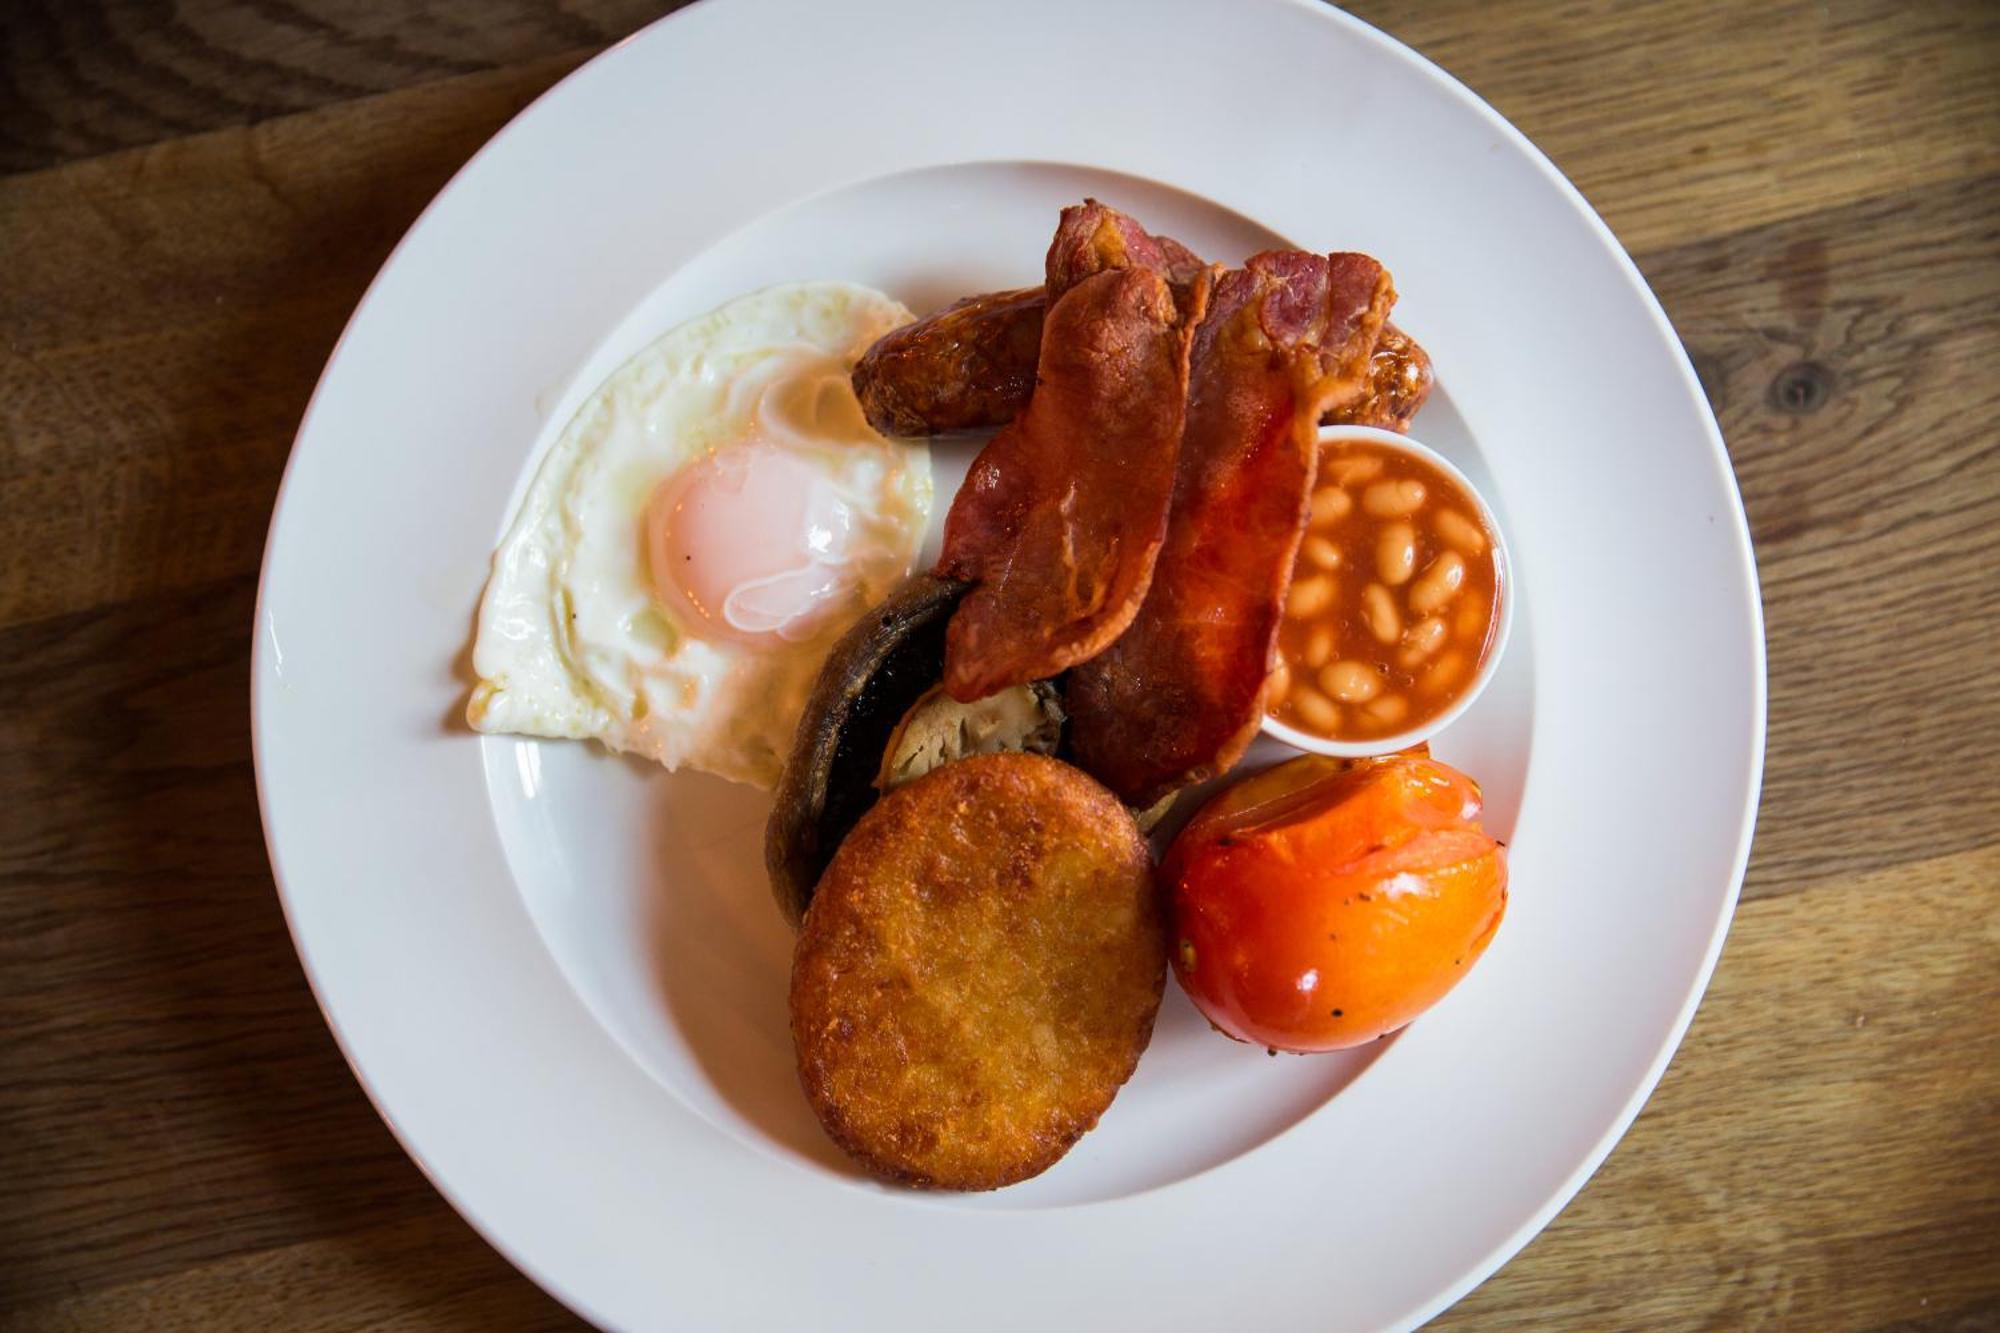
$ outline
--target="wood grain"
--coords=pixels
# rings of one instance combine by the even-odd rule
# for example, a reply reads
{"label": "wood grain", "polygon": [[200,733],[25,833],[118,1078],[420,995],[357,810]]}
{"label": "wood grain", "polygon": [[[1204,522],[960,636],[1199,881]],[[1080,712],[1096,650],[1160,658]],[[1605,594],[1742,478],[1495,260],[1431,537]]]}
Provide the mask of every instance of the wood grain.
{"label": "wood grain", "polygon": [[189,1267],[158,1278],[101,1289],[28,1307],[6,1322],[13,1333],[98,1333],[104,1329],[141,1327],[155,1333],[266,1333],[274,1324],[290,1333],[344,1333],[395,1328],[471,1333],[580,1329],[586,1325],[515,1273],[498,1254],[471,1238],[458,1218],[445,1210],[435,1215],[240,1254],[227,1260]]}
{"label": "wood grain", "polygon": [[591,0],[562,4],[523,0],[460,0],[456,3],[394,6],[358,0],[183,0],[171,5],[142,0],[13,0],[0,10],[0,172],[30,170],[206,131],[257,124],[280,116],[452,78],[601,49],[688,0]]}
{"label": "wood grain", "polygon": [[1704,1005],[1646,1113],[1577,1202],[1500,1277],[1463,1300],[1439,1328],[1875,1328],[1902,1321],[2000,1320],[2000,1110],[1990,1072],[2000,1060],[2000,893],[2000,850],[1990,846],[1743,907]]}
{"label": "wood grain", "polygon": [[423,206],[487,137],[577,62],[564,57],[233,131],[168,142],[54,171],[0,179],[0,233],[35,262],[14,266],[0,293],[0,495],[0,625],[183,589],[254,570],[260,556],[272,495],[300,417],[330,347],[377,268]]}
{"label": "wood grain", "polygon": [[1731,450],[1755,540],[1766,607],[1771,702],[1769,751],[1751,897],[1992,842],[2000,831],[2000,496],[2000,380],[1979,368],[2000,365],[2000,177],[1984,177],[1868,201],[1641,259],[1704,378]]}
{"label": "wood grain", "polygon": [[264,857],[248,750],[246,633],[255,580],[240,577],[207,590],[41,622],[0,634],[0,785],[9,831],[0,855],[0,1136],[8,1184],[0,1218],[0,1291],[15,1302],[44,1298],[119,1274],[152,1274],[242,1251],[401,1219],[439,1206],[362,1097],[332,1043],[291,951]]}
{"label": "wood grain", "polygon": [[1351,7],[1460,77],[1520,128],[1576,182],[1630,250],[1648,252],[1861,200],[2000,170],[2000,6],[1978,0],[1909,4],[1894,0],[1736,0],[1641,5],[1595,0],[1495,7],[1480,0],[1418,4],[1366,0]]}
{"label": "wood grain", "polygon": [[[1348,8],[1444,64],[1533,137],[1573,178],[1590,180],[1592,198],[1630,247],[1647,250],[1901,189],[2000,169],[2000,8],[1981,0],[1840,0],[1690,0],[1644,7],[1613,0],[1542,0],[1497,14],[1482,0],[1360,0]],[[332,0],[15,0],[0,9],[0,170],[20,171],[532,61],[598,49],[686,0],[446,0],[417,7]]]}
{"label": "wood grain", "polygon": [[[247,753],[247,641],[258,553],[289,439],[328,349],[377,264],[431,194],[488,134],[585,55],[665,6],[608,0],[444,0],[399,8],[343,0],[27,0],[0,13],[0,327],[0,981],[0,1327],[547,1329],[575,1324],[458,1221],[395,1146],[336,1053],[290,952],[264,860]],[[2000,9],[1982,3],[1660,4],[1366,0],[1357,11],[1445,63],[1549,150],[1637,252],[1701,371],[1731,447],[1758,546],[1770,633],[1771,743],[1765,801],[1743,908],[1705,1005],[1659,1092],[1603,1170],[1537,1242],[1446,1319],[1464,1327],[2000,1328],[2000,619],[2000,66]]]}

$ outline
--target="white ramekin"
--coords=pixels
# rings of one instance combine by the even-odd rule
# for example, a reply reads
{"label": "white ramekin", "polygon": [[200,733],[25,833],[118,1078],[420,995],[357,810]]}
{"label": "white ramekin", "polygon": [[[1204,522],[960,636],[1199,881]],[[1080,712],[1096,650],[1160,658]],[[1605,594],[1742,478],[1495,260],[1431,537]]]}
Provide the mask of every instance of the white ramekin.
{"label": "white ramekin", "polygon": [[1476,701],[1494,674],[1510,638],[1515,604],[1512,569],[1505,537],[1489,504],[1463,472],[1437,451],[1408,436],[1373,427],[1338,425],[1321,428],[1320,444],[1357,439],[1387,446],[1425,460],[1459,485],[1477,506],[1480,520],[1493,542],[1499,620],[1489,647],[1471,683],[1447,709],[1416,726],[1394,735],[1354,740],[1332,740],[1300,730],[1266,714],[1262,721],[1263,733],[1303,751],[1338,757],[1361,757],[1397,752],[1428,740],[1456,720]]}

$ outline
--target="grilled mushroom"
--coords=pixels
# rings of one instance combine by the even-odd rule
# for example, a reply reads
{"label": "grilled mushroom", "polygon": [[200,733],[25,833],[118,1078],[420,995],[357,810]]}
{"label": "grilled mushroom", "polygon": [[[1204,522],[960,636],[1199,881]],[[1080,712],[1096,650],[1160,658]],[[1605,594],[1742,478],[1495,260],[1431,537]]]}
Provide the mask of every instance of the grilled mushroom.
{"label": "grilled mushroom", "polygon": [[766,867],[781,910],[795,926],[801,919],[819,878],[843,838],[878,797],[874,782],[890,739],[914,703],[937,683],[942,673],[945,627],[966,585],[920,573],[848,629],[825,663],[808,702],[780,783],[766,833]]}

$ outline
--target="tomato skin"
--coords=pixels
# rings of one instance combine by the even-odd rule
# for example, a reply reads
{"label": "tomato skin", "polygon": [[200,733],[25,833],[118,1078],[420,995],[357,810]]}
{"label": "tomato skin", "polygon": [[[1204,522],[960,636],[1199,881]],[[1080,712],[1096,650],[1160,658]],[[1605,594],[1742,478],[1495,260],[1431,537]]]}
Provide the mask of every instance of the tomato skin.
{"label": "tomato skin", "polygon": [[1504,848],[1479,827],[1480,790],[1469,777],[1420,753],[1363,760],[1302,757],[1237,783],[1204,806],[1171,845],[1161,867],[1176,931],[1173,963],[1179,982],[1212,1024],[1229,1036],[1276,1050],[1319,1052],[1361,1045],[1406,1025],[1450,990],[1484,952],[1505,911],[1507,875]]}

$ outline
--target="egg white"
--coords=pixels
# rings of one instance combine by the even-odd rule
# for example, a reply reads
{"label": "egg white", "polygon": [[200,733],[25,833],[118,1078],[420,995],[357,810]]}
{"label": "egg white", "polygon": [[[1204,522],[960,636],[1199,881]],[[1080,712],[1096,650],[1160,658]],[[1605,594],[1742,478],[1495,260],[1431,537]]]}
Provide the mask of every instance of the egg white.
{"label": "egg white", "polygon": [[[580,409],[545,459],[495,559],[480,611],[473,661],[478,680],[466,713],[475,730],[558,738],[590,738],[673,769],[687,766],[766,788],[775,786],[812,682],[838,634],[909,572],[926,532],[933,497],[928,449],[886,439],[868,428],[846,378],[855,360],[881,335],[913,318],[908,309],[877,291],[843,282],[810,282],[758,291],[671,330],[616,371]],[[711,633],[697,620],[668,610],[653,589],[642,525],[647,503],[660,484],[706,453],[776,427],[861,519],[848,596],[802,640],[749,643]]]}

